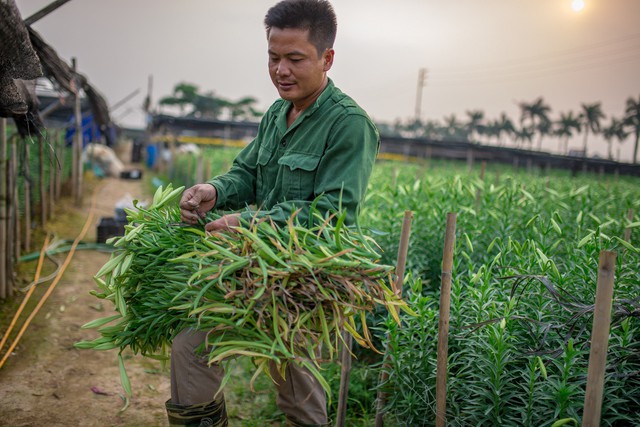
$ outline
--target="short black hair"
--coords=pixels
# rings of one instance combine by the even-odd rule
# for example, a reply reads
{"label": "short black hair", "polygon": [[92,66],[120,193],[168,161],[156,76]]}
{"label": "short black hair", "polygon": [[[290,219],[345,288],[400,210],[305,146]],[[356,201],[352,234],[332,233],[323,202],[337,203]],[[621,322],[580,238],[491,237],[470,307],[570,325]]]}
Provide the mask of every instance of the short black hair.
{"label": "short black hair", "polygon": [[284,29],[289,28],[305,30],[309,30],[309,40],[316,48],[319,55],[326,49],[333,47],[337,31],[337,19],[332,6],[327,0],[283,0],[278,3],[269,9],[265,17],[264,22],[268,35],[271,28],[275,28]]}

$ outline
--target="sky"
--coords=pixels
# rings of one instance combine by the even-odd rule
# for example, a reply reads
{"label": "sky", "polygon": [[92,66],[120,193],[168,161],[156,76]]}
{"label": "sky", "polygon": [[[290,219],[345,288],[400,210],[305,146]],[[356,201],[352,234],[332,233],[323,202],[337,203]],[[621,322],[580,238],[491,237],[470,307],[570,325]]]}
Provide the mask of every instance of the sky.
{"label": "sky", "polygon": [[[640,0],[332,0],[338,21],[334,66],[328,73],[338,87],[355,99],[376,122],[410,121],[419,113],[421,120],[440,120],[452,114],[465,121],[469,110],[483,110],[486,119],[497,119],[503,111],[518,123],[521,102],[532,102],[541,96],[551,108],[550,118],[557,119],[561,112],[579,112],[582,104],[600,102],[608,124],[610,117],[622,118],[627,98],[640,96]],[[251,95],[263,111],[278,97],[267,72],[267,44],[263,24],[265,12],[277,1],[255,0],[194,0],[170,1],[148,0],[72,0],[32,26],[68,63],[75,56],[79,69],[104,96],[110,106],[132,97],[112,111],[112,119],[121,126],[143,127],[146,120],[141,106],[150,86],[152,103],[170,94],[178,82],[197,84],[201,92],[213,91],[216,96],[234,101]],[[23,19],[49,4],[51,0],[15,0]],[[622,144],[615,143],[614,155],[622,161],[631,161],[633,142],[631,136]],[[589,136],[590,154],[607,155],[603,139]],[[419,71],[426,68],[426,78],[417,109]],[[545,138],[543,150],[558,151],[558,139]],[[570,148],[582,148],[582,136],[571,140]]]}

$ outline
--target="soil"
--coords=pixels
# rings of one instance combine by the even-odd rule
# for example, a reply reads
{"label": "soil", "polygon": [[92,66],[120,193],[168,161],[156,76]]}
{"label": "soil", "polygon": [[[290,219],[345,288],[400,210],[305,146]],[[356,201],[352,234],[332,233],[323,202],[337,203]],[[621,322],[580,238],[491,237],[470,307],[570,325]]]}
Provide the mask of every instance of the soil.
{"label": "soil", "polygon": [[[113,308],[90,294],[96,287],[92,277],[109,258],[110,253],[94,250],[78,250],[52,294],[37,314],[17,346],[0,370],[0,425],[14,426],[167,426],[164,403],[170,396],[169,372],[161,370],[160,362],[133,355],[126,360],[127,371],[131,380],[133,395],[128,408],[124,411],[123,389],[120,383],[117,350],[106,351],[80,350],[73,347],[76,342],[97,337],[96,330],[83,330],[80,326],[91,320],[113,314]],[[88,185],[90,193],[97,192],[93,224],[82,241],[95,243],[97,226],[101,217],[114,217],[116,201],[127,195],[143,200],[148,198],[144,191],[144,180],[124,180],[116,178],[106,178]],[[83,208],[74,208],[70,201],[62,202],[47,229],[56,233],[61,238],[72,240],[76,238],[88,216],[92,194],[86,194]],[[4,354],[37,301],[51,282],[39,284],[32,297],[33,302],[25,310],[0,354]],[[6,318],[2,323],[3,336],[13,312],[7,315],[8,310],[16,307],[23,298],[23,292],[17,292],[14,303],[3,303],[0,308]],[[32,262],[33,268],[25,274],[33,280],[36,263]],[[61,253],[55,256],[61,263],[69,253]]]}

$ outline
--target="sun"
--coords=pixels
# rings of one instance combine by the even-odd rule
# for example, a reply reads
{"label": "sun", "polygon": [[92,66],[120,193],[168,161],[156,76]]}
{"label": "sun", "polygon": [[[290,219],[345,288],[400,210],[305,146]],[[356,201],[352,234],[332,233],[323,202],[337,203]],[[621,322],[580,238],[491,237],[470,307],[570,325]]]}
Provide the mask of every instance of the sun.
{"label": "sun", "polygon": [[573,0],[571,5],[573,10],[577,12],[579,12],[583,10],[585,6],[585,4],[584,0]]}

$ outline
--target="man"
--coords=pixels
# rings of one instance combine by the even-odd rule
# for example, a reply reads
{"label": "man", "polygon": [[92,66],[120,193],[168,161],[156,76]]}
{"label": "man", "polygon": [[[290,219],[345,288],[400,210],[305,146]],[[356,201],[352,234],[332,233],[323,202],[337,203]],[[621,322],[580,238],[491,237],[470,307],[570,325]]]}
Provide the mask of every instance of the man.
{"label": "man", "polygon": [[[237,211],[205,225],[208,231],[230,230],[255,216],[269,216],[274,222],[283,224],[295,210],[302,209],[297,218],[308,218],[310,204],[319,197],[316,207],[322,212],[347,210],[347,223],[353,224],[357,217],[379,146],[379,135],[374,125],[365,112],[350,98],[339,90],[327,76],[334,59],[333,45],[337,27],[335,13],[326,0],[284,0],[272,7],[265,18],[268,47],[268,66],[270,75],[280,97],[264,115],[256,137],[236,158],[230,171],[203,184],[195,185],[184,192],[180,204],[182,221],[195,223],[212,209]],[[213,399],[223,376],[220,366],[207,366],[206,353],[197,352],[206,338],[206,332],[187,330],[177,334],[172,346],[171,373],[172,397],[167,406],[170,421],[176,425],[227,425],[223,396]],[[277,404],[284,413],[290,426],[322,426],[328,423],[325,395],[321,385],[304,369],[291,362],[283,379],[273,366],[271,371],[278,390]]]}

